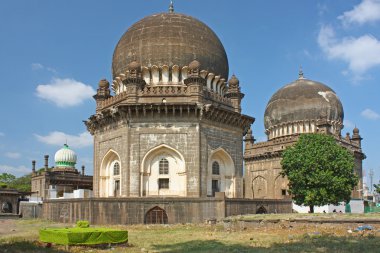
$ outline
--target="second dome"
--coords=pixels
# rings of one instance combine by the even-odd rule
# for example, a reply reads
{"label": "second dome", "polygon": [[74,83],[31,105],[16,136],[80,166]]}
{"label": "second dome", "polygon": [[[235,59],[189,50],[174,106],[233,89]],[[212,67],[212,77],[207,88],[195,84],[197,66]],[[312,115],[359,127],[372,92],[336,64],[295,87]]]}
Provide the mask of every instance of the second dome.
{"label": "second dome", "polygon": [[[271,138],[297,133],[316,132],[316,123],[320,120],[326,120],[329,124],[336,125],[335,131],[340,131],[343,121],[344,113],[342,104],[335,92],[329,87],[324,84],[301,77],[295,81],[279,89],[272,97],[268,103],[265,112],[264,119],[265,129]],[[292,129],[287,129],[287,125]]]}

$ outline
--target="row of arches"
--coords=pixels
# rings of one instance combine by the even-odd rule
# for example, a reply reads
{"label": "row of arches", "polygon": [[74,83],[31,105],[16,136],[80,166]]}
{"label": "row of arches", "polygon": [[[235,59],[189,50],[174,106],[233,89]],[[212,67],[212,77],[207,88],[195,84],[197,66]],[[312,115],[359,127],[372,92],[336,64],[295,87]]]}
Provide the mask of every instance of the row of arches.
{"label": "row of arches", "polygon": [[[183,155],[175,149],[167,145],[163,144],[152,149],[145,154],[141,162],[140,169],[140,196],[187,196],[188,185],[187,170],[185,160]],[[225,192],[227,197],[236,197],[235,188],[235,169],[233,161],[230,155],[223,148],[218,148],[211,153],[207,167],[207,196],[215,196],[215,192]],[[119,154],[113,150],[109,150],[101,161],[99,177],[99,197],[115,197],[122,196],[123,187],[129,187],[124,181],[128,173],[126,170],[127,166],[122,165]]]}
{"label": "row of arches", "polygon": [[[278,175],[275,179],[273,185],[268,185],[268,182],[266,178],[262,176],[257,176],[253,178],[251,182],[252,198],[273,198],[277,199],[284,198],[287,194],[288,196],[288,182],[286,178],[284,178],[280,175]],[[270,190],[273,190],[272,195],[270,191]]]}
{"label": "row of arches", "polygon": [[[142,69],[141,76],[142,78],[148,86],[159,85],[183,85],[185,79],[189,78],[189,70],[188,66],[178,67],[180,66],[176,65],[170,67],[166,65],[160,66],[154,65],[150,67],[143,67]],[[219,94],[223,96],[227,91],[227,85],[226,80],[219,75],[214,74],[209,72],[205,70],[201,70],[199,75],[206,80],[207,89]],[[122,82],[129,74],[128,70],[127,73],[118,75],[113,82],[112,88],[116,95],[126,91],[126,85]]]}

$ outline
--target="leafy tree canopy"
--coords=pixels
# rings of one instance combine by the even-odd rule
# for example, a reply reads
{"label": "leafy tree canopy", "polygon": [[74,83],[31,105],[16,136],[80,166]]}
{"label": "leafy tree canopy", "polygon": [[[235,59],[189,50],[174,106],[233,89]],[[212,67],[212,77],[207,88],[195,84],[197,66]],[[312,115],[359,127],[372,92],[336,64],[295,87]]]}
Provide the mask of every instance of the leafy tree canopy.
{"label": "leafy tree canopy", "polygon": [[28,174],[21,177],[17,178],[10,184],[10,188],[16,189],[17,190],[21,192],[30,192],[31,190],[31,174]]}
{"label": "leafy tree canopy", "polygon": [[13,175],[8,173],[3,173],[1,174],[0,175],[0,183],[2,183],[8,185],[16,179],[17,178]]}
{"label": "leafy tree canopy", "polygon": [[31,174],[30,174],[17,178],[13,175],[8,173],[4,173],[0,174],[0,185],[2,188],[6,186],[6,187],[11,189],[15,189],[22,192],[27,192],[31,191]]}
{"label": "leafy tree canopy", "polygon": [[375,184],[373,185],[375,189],[374,189],[376,193],[380,194],[380,182],[379,184]]}
{"label": "leafy tree canopy", "polygon": [[287,148],[282,155],[282,175],[287,177],[289,181],[289,192],[293,195],[293,199],[296,204],[310,206],[310,211],[313,212],[313,207],[329,204],[337,204],[342,201],[350,201],[351,192],[358,182],[358,178],[354,172],[354,157],[349,151],[338,144],[333,137],[323,134],[302,134],[295,145]]}

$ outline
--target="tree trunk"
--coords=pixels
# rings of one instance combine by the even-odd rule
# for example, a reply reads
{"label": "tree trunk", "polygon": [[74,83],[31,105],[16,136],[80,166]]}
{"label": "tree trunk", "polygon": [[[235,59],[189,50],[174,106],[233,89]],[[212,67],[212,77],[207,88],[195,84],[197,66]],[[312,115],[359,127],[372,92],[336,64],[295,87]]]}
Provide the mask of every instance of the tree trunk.
{"label": "tree trunk", "polygon": [[309,206],[310,210],[309,212],[312,213],[314,213],[314,207],[315,206],[311,205]]}

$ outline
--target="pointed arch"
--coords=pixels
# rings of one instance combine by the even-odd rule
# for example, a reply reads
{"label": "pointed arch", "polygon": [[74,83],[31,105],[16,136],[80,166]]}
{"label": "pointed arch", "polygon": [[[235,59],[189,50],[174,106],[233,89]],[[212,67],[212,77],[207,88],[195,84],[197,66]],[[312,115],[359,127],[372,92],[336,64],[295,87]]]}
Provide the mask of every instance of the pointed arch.
{"label": "pointed arch", "polygon": [[285,178],[280,175],[279,175],[275,178],[274,183],[274,198],[278,199],[285,198],[289,189],[288,185],[288,181],[286,177]]}
{"label": "pointed arch", "polygon": [[207,173],[208,177],[207,190],[207,194],[210,196],[214,196],[216,192],[225,192],[226,196],[231,198],[236,196],[235,170],[235,166],[232,158],[226,150],[221,147],[211,151],[208,161],[208,169]]}
{"label": "pointed arch", "polygon": [[176,149],[165,144],[161,144],[149,150],[142,159],[140,171],[141,176],[140,189],[140,195],[143,196],[171,195],[172,196],[186,196],[187,191],[186,174],[186,166],[184,156]]}
{"label": "pointed arch", "polygon": [[266,178],[264,178],[264,177],[260,175],[253,178],[251,186],[253,197],[254,198],[266,198],[268,193],[268,187]]}
{"label": "pointed arch", "polygon": [[[102,159],[100,167],[99,194],[100,197],[116,197],[121,195],[121,186],[123,165],[121,163],[119,154],[113,149],[109,149],[106,153]],[[115,175],[115,166],[117,166],[118,174]]]}
{"label": "pointed arch", "polygon": [[[150,159],[150,157],[155,155],[157,153],[161,153],[166,149],[170,152],[172,152],[179,156],[180,160],[185,161],[184,157],[183,156],[179,151],[172,147],[168,145],[164,144],[161,144],[149,150],[144,156],[141,163],[140,172],[143,173],[144,171],[144,164],[146,164],[146,161]],[[184,167],[183,169],[185,169]]]}

